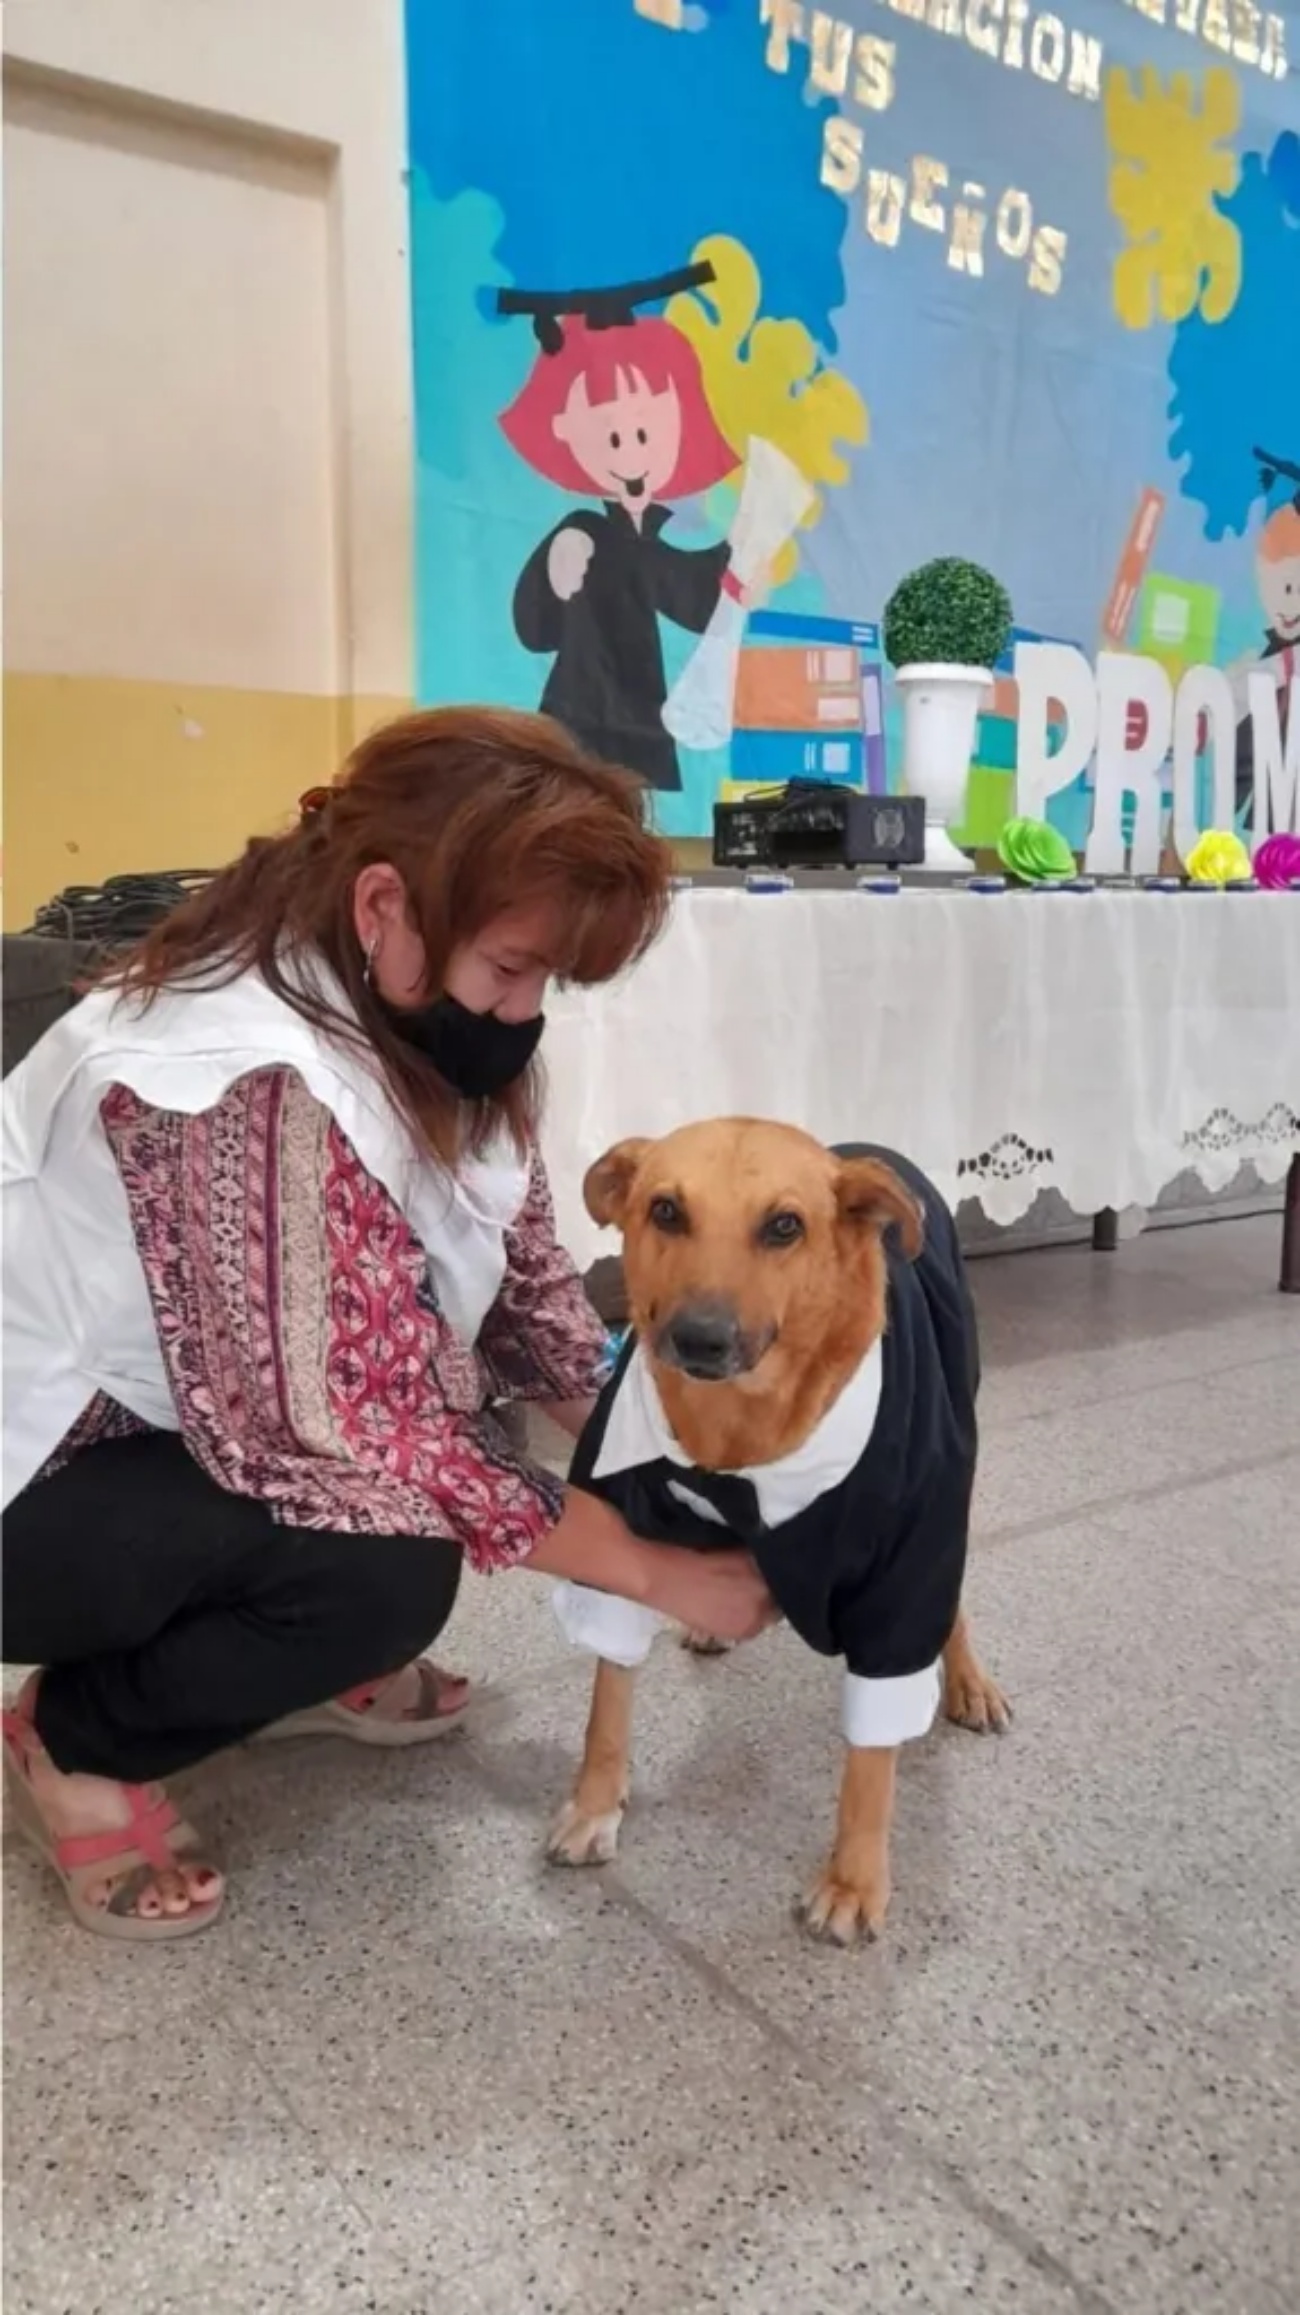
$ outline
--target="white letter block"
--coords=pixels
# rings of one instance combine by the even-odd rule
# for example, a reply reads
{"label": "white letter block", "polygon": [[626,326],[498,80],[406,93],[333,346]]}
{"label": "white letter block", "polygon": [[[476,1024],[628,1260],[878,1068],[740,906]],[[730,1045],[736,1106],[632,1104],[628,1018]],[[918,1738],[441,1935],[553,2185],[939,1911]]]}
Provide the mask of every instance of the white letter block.
{"label": "white letter block", "polygon": [[[1160,770],[1168,751],[1173,721],[1173,695],[1169,677],[1159,662],[1134,654],[1101,652],[1097,664],[1098,729],[1093,823],[1086,852],[1086,868],[1091,874],[1122,875],[1125,865],[1122,818],[1124,792],[1134,792],[1137,806],[1130,865],[1134,874],[1155,873],[1160,855]],[[1131,750],[1126,745],[1130,706],[1145,708],[1147,727],[1141,747]]]}
{"label": "white letter block", "polygon": [[1254,774],[1253,841],[1260,842],[1271,832],[1300,832],[1300,676],[1291,678],[1286,747],[1283,751],[1280,723],[1281,694],[1270,670],[1252,669],[1247,679],[1247,695],[1252,728]]}
{"label": "white letter block", "polygon": [[1224,670],[1207,664],[1188,668],[1179,685],[1175,701],[1173,735],[1174,846],[1184,862],[1201,832],[1197,814],[1197,735],[1200,716],[1205,715],[1213,769],[1210,826],[1221,831],[1233,827],[1235,808],[1236,711],[1230,681]]}
{"label": "white letter block", "polygon": [[[1017,643],[1014,655],[1014,673],[1018,688],[1016,800],[1019,815],[1042,820],[1048,797],[1070,786],[1088,764],[1097,736],[1097,701],[1095,681],[1085,656],[1074,646],[1061,643]],[[1048,752],[1048,708],[1054,699],[1065,709],[1066,728],[1062,746],[1054,755]]]}

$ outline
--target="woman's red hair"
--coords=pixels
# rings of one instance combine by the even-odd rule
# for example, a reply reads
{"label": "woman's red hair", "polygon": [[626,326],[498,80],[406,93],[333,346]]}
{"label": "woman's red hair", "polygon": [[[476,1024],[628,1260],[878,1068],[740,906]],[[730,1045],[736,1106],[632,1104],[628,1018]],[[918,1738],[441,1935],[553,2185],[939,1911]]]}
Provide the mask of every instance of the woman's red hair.
{"label": "woman's red hair", "polygon": [[575,383],[582,378],[590,402],[611,402],[637,376],[656,395],[671,387],[677,392],[683,426],[677,467],[659,496],[666,500],[688,498],[709,489],[735,470],[741,459],[719,430],[708,404],[698,355],[688,339],[664,317],[651,317],[602,329],[592,328],[582,317],[569,317],[563,324],[563,345],[554,354],[540,353],[520,393],[499,420],[514,450],[530,467],[569,493],[590,494],[593,484],[569,447],[554,432],[553,420],[564,411]]}
{"label": "woman's red hair", "polygon": [[[166,986],[218,987],[252,970],[322,1034],[362,1045],[374,1055],[394,1097],[431,1148],[448,1163],[505,1128],[523,1148],[536,1131],[539,1079],[530,1073],[496,1101],[467,1104],[449,1088],[416,1046],[398,1035],[371,987],[354,922],[354,889],[361,869],[380,862],[397,868],[424,948],[430,992],[440,991],[453,953],[504,912],[545,901],[554,913],[561,952],[553,961],[560,975],[584,986],[608,981],[645,950],[664,922],[670,898],[671,853],[647,827],[644,785],[632,774],[587,756],[557,723],[545,717],[485,708],[447,708],[416,713],[378,729],[358,746],[333,787],[308,794],[300,822],[283,835],[252,840],[242,855],[160,924],[107,978],[146,1001]],[[324,957],[344,993],[346,1011],[294,968],[295,957]]]}

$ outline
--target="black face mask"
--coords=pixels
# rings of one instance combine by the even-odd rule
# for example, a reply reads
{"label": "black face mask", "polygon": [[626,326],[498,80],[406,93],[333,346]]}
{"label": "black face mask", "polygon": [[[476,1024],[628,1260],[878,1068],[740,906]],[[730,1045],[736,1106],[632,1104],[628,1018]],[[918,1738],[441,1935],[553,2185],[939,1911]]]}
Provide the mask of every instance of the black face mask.
{"label": "black face mask", "polygon": [[492,1013],[474,1013],[445,992],[430,1004],[407,1011],[380,1000],[383,1015],[397,1034],[427,1057],[448,1086],[467,1100],[491,1099],[521,1077],[534,1056],[546,1022],[542,1014],[521,1022],[505,1022]]}

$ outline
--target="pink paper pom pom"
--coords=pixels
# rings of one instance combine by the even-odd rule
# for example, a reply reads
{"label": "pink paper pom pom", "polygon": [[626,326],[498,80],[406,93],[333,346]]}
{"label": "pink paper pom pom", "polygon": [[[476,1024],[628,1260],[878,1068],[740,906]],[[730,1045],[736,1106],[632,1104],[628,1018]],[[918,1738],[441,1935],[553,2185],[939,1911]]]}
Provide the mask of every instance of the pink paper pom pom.
{"label": "pink paper pom pom", "polygon": [[1280,831],[1264,839],[1253,854],[1253,872],[1262,888],[1286,890],[1294,879],[1300,879],[1300,836]]}

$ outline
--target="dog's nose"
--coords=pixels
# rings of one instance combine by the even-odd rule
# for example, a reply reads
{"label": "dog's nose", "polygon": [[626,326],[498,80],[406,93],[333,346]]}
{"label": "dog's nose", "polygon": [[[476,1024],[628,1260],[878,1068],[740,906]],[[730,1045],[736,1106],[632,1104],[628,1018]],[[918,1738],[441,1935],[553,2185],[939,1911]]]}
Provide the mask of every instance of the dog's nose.
{"label": "dog's nose", "polygon": [[736,1370],[740,1348],[740,1326],[736,1314],[720,1303],[699,1303],[679,1309],[664,1328],[660,1352],[687,1374],[702,1379],[719,1379]]}

